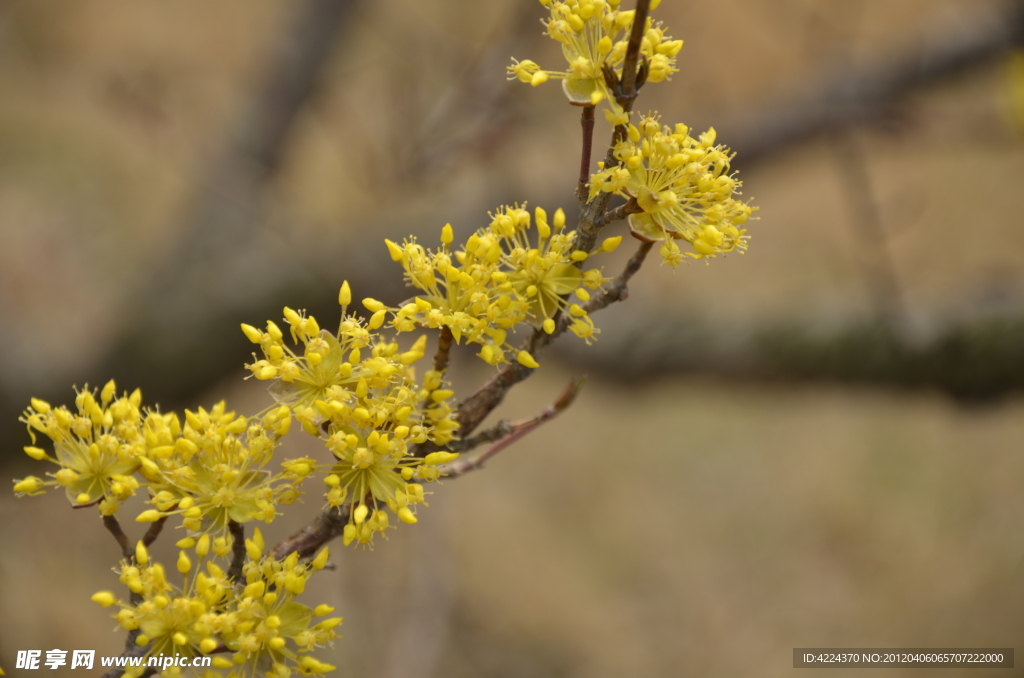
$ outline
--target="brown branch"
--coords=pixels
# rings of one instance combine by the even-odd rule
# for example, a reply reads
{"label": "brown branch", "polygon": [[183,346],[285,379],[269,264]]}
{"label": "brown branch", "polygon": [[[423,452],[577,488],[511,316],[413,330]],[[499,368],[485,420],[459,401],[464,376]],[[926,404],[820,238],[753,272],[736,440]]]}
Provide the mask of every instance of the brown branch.
{"label": "brown branch", "polygon": [[296,551],[303,558],[312,557],[324,544],[341,535],[348,522],[350,509],[348,505],[326,509],[309,524],[276,546],[273,551],[274,558],[281,559]]}
{"label": "brown branch", "polygon": [[627,202],[614,209],[606,211],[602,216],[599,223],[603,226],[613,222],[625,219],[628,215],[642,212],[643,210],[636,201],[636,199],[631,197]]}
{"label": "brown branch", "polygon": [[465,452],[476,448],[484,444],[491,443],[504,437],[511,433],[513,424],[507,420],[501,420],[490,428],[474,436],[457,440],[452,442],[447,445],[448,450],[454,452]]}
{"label": "brown branch", "polygon": [[455,478],[482,467],[484,463],[543,424],[553,419],[572,404],[586,379],[581,377],[573,380],[554,403],[545,408],[541,413],[531,419],[507,425],[507,433],[483,453],[475,457],[461,457],[440,468],[442,474],[448,477]]}
{"label": "brown branch", "polygon": [[154,543],[161,533],[168,516],[163,516],[152,523],[143,537],[142,542],[147,548]]}
{"label": "brown branch", "polygon": [[628,298],[628,282],[639,270],[654,244],[653,242],[643,242],[631,258],[622,273],[609,285],[602,289],[602,293],[594,296],[583,305],[584,310],[591,313],[604,308],[617,301],[623,301]]}
{"label": "brown branch", "polygon": [[[611,69],[605,69],[604,76],[607,84],[614,94],[618,103],[628,115],[631,111],[639,87],[643,82],[642,78],[638,78],[637,66],[640,56],[640,50],[650,4],[650,0],[637,0],[635,15],[625,57],[621,80]],[[602,192],[582,207],[578,222],[574,248],[588,252],[593,250],[601,228],[607,223],[603,219],[611,194]],[[605,168],[620,165],[613,153],[614,145],[627,137],[627,129],[625,125],[616,125],[605,158]]]}
{"label": "brown branch", "polygon": [[582,207],[586,204],[588,193],[588,184],[591,170],[593,138],[595,122],[595,106],[584,106],[581,115],[582,141],[580,170],[576,194],[578,200]]}
{"label": "brown branch", "polygon": [[237,584],[241,581],[242,573],[247,554],[245,544],[245,531],[243,525],[233,520],[228,520],[228,529],[232,537],[232,559],[227,574],[228,579],[229,579]]}
{"label": "brown branch", "polygon": [[[507,364],[472,395],[460,404],[456,416],[463,436],[470,435],[497,405],[501,403],[506,393],[517,383],[528,377],[532,370],[516,362]],[[628,296],[627,283],[640,267],[654,243],[643,243],[627,264],[626,269],[600,294],[594,296],[582,306],[589,313],[603,308],[616,301],[624,300]],[[536,357],[536,353],[569,328],[571,318],[563,316],[559,320],[554,332],[550,335],[540,330],[535,330],[523,347]]]}
{"label": "brown branch", "polygon": [[438,340],[438,345],[434,360],[434,372],[443,373],[447,370],[449,364],[450,352],[454,338],[451,328],[447,326],[442,326]]}
{"label": "brown branch", "polygon": [[103,523],[105,527],[114,537],[121,549],[123,557],[130,561],[134,558],[134,549],[131,544],[129,539],[121,527],[119,522],[115,516],[111,515],[103,515]]}
{"label": "brown branch", "polygon": [[621,92],[617,92],[617,101],[626,111],[630,111],[638,90],[638,81],[637,74],[639,57],[650,5],[650,0],[637,0],[630,38],[624,60],[621,83]]}

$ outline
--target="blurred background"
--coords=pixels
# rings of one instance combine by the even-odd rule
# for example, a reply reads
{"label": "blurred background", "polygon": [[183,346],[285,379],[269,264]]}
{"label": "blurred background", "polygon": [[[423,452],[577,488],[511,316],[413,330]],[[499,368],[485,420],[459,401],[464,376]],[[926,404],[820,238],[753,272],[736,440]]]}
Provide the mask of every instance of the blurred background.
{"label": "blurred background", "polygon": [[[574,407],[470,476],[437,487],[415,530],[402,525],[370,552],[334,549],[337,572],[322,574],[307,599],[331,602],[344,617],[343,638],[321,655],[345,676],[534,678],[791,675],[793,647],[1007,647],[1024,634],[1024,135],[1024,4],[991,0],[725,0],[714,3],[665,0],[656,14],[685,45],[672,82],[645,87],[636,106],[699,129],[715,125],[719,141],[734,147],[746,197],[760,207],[747,254],[670,270],[653,261],[633,280],[630,299],[594,317],[603,334],[590,350],[569,336],[541,359],[544,369],[511,393],[498,418],[529,418],[581,372],[591,376]],[[259,410],[270,401],[260,384],[242,379],[251,347],[237,325],[279,318],[281,305],[310,309],[329,326],[340,281],[349,279],[356,294],[397,303],[407,295],[381,241],[413,234],[432,244],[446,221],[463,237],[486,223],[486,211],[513,200],[574,213],[580,122],[555,83],[536,88],[503,80],[511,56],[560,69],[559,46],[543,36],[535,0],[133,2],[0,0],[0,460],[5,478],[43,472],[20,451],[29,438],[16,418],[32,396],[70,403],[73,384],[102,385],[110,376],[168,410],[227,401],[241,413]],[[91,511],[71,511],[59,494],[19,499],[0,492],[0,663],[12,676],[16,650],[64,648],[120,654],[124,637],[88,597],[115,587],[116,546]],[[318,511],[315,494],[264,530],[268,543],[282,539]],[[485,364],[457,354],[453,374],[463,394],[488,376]],[[286,453],[322,455],[314,441],[295,435]],[[616,272],[633,249],[629,237],[606,270]],[[599,114],[596,140],[610,134]]]}

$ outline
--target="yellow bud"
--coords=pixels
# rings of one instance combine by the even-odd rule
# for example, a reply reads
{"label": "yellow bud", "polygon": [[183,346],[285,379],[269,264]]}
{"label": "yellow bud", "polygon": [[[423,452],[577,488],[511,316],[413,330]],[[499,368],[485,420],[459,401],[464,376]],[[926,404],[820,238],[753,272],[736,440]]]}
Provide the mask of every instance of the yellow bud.
{"label": "yellow bud", "polygon": [[92,601],[97,603],[104,607],[109,607],[116,603],[116,599],[112,593],[108,591],[102,591],[94,594],[91,598]]}
{"label": "yellow bud", "polygon": [[601,249],[606,252],[612,252],[618,247],[622,240],[622,236],[617,236],[613,237],[610,237],[604,240],[602,244]]}
{"label": "yellow bud", "polygon": [[353,517],[356,524],[358,525],[362,524],[365,520],[370,509],[364,504],[362,504],[356,508],[353,513]]}
{"label": "yellow bud", "polygon": [[81,493],[76,496],[76,503],[80,504],[84,504],[89,502],[91,498],[89,494],[85,493]]}
{"label": "yellow bud", "polygon": [[40,448],[29,446],[23,448],[26,454],[32,458],[36,460],[43,460],[46,456],[46,452]]}
{"label": "yellow bud", "polygon": [[249,558],[255,561],[260,559],[261,555],[262,555],[261,550],[252,540],[246,540],[245,543],[246,552]]}
{"label": "yellow bud", "polygon": [[350,287],[347,280],[343,282],[343,283],[340,289],[338,299],[339,303],[342,307],[346,307],[351,303],[352,299]]}
{"label": "yellow bud", "polygon": [[30,494],[37,492],[43,487],[43,481],[39,478],[30,476],[16,483],[13,488],[14,492]]}
{"label": "yellow bud", "polygon": [[188,637],[183,633],[179,632],[172,635],[172,640],[175,645],[183,646],[188,644]]}
{"label": "yellow bud", "polygon": [[441,235],[440,239],[443,244],[447,245],[451,243],[454,238],[453,234],[453,230],[450,224],[446,224],[442,229]]}
{"label": "yellow bud", "polygon": [[231,669],[234,665],[232,661],[227,659],[223,657],[217,656],[212,658],[211,666],[214,668],[223,669]]}
{"label": "yellow bud", "polygon": [[581,250],[577,250],[572,253],[570,257],[572,261],[577,262],[586,260],[589,256],[588,253]]}
{"label": "yellow bud", "polygon": [[517,361],[521,364],[529,368],[534,369],[538,368],[539,364],[534,359],[529,352],[522,350],[517,353]]}
{"label": "yellow bud", "polygon": [[40,399],[35,398],[31,398],[30,403],[33,409],[42,414],[45,414],[50,411],[51,407],[47,402]]}
{"label": "yellow bud", "polygon": [[343,622],[342,618],[338,617],[325,620],[316,625],[320,630],[330,630],[335,628]]}
{"label": "yellow bud", "polygon": [[286,639],[282,637],[278,636],[267,641],[267,645],[270,649],[275,650],[280,650],[286,643]]}
{"label": "yellow bud", "polygon": [[372,298],[365,298],[362,302],[364,307],[372,313],[375,313],[385,308],[384,304]]}
{"label": "yellow bud", "polygon": [[191,562],[190,560],[184,551],[180,551],[179,554],[176,565],[179,572],[183,574],[187,573],[191,568]]}
{"label": "yellow bud", "polygon": [[436,465],[445,464],[456,459],[459,455],[455,453],[440,451],[428,454],[424,459],[423,463],[427,465]]}
{"label": "yellow bud", "polygon": [[315,608],[313,612],[314,616],[324,616],[334,611],[334,608],[330,606],[325,604],[321,604]]}
{"label": "yellow bud", "polygon": [[404,253],[401,247],[400,247],[395,243],[389,240],[385,239],[385,242],[388,248],[391,257],[393,261],[401,261]]}
{"label": "yellow bud", "polygon": [[158,521],[163,516],[159,511],[150,509],[142,512],[135,518],[136,522],[149,522],[149,523]]}
{"label": "yellow bud", "polygon": [[105,405],[112,401],[116,393],[116,386],[115,382],[112,378],[106,384],[101,391],[101,402]]}
{"label": "yellow bud", "polygon": [[208,654],[212,652],[217,649],[218,645],[217,641],[212,638],[205,638],[200,642],[199,646],[201,650],[204,654]]}
{"label": "yellow bud", "polygon": [[540,70],[536,72],[531,76],[530,83],[533,86],[537,86],[544,83],[548,81],[549,77],[548,72]]}
{"label": "yellow bud", "polygon": [[348,523],[343,529],[343,544],[346,546],[350,545],[353,542],[357,535],[357,531],[354,525]]}
{"label": "yellow bud", "polygon": [[146,565],[149,561],[148,551],[144,543],[140,541],[137,544],[135,551],[135,561],[141,565]]}
{"label": "yellow bud", "polygon": [[175,546],[182,549],[186,549],[194,547],[196,542],[194,538],[190,537],[186,537],[176,542]]}
{"label": "yellow bud", "polygon": [[323,569],[326,565],[329,557],[329,549],[325,547],[318,554],[312,561],[312,565],[315,570],[319,570]]}
{"label": "yellow bud", "polygon": [[376,330],[382,326],[386,318],[386,311],[384,308],[373,313],[368,323],[368,328],[371,330]]}
{"label": "yellow bud", "polygon": [[256,328],[254,326],[242,323],[241,328],[246,337],[254,344],[260,344],[263,334]]}
{"label": "yellow bud", "polygon": [[556,322],[551,318],[549,318],[544,321],[542,325],[544,330],[547,334],[551,334],[555,331],[556,327]]}
{"label": "yellow bud", "polygon": [[399,510],[397,514],[400,519],[405,523],[410,524],[414,524],[418,521],[415,515],[409,507],[404,507]]}
{"label": "yellow bud", "polygon": [[565,224],[566,219],[565,214],[562,208],[558,208],[555,213],[554,216],[553,224],[556,229],[561,229]]}

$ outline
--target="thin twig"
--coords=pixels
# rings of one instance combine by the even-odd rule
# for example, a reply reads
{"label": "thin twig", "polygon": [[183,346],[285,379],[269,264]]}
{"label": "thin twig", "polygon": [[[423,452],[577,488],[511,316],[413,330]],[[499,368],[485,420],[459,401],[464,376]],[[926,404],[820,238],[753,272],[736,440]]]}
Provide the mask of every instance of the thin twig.
{"label": "thin twig", "polygon": [[643,211],[636,199],[631,197],[627,202],[614,209],[604,212],[600,220],[602,226],[624,219],[631,214],[639,213]]}
{"label": "thin twig", "polygon": [[142,542],[147,548],[154,543],[161,533],[168,516],[162,516],[156,521],[152,523],[143,537]]}
{"label": "thin twig", "polygon": [[643,242],[629,261],[621,274],[610,284],[603,288],[602,293],[594,296],[582,306],[588,314],[604,308],[617,301],[624,301],[628,296],[628,282],[641,267],[647,255],[653,247],[654,242]]}
{"label": "thin twig", "polygon": [[548,406],[540,413],[531,419],[510,424],[508,428],[508,432],[483,453],[475,457],[461,457],[440,468],[440,472],[447,477],[455,478],[482,467],[484,463],[543,424],[557,416],[572,404],[586,379],[582,377],[573,380],[554,403]]}
{"label": "thin twig", "polygon": [[582,141],[580,170],[576,194],[578,200],[582,206],[586,204],[588,193],[588,185],[592,160],[592,151],[595,120],[595,106],[584,106],[581,115]]}
{"label": "thin twig", "polygon": [[[637,67],[640,57],[640,50],[650,4],[650,0],[638,0],[624,63],[621,80],[609,69],[604,73],[607,84],[615,94],[618,103],[628,115],[631,111],[637,92],[637,85],[643,83],[638,79]],[[590,252],[594,247],[601,228],[606,223],[603,219],[611,194],[602,191],[582,207],[578,221],[574,249]],[[617,166],[621,163],[613,154],[614,145],[627,137],[627,129],[625,125],[616,125],[604,160],[606,168]]]}
{"label": "thin twig", "polygon": [[233,520],[228,520],[228,529],[232,537],[232,559],[227,574],[228,579],[236,583],[240,582],[246,557],[245,536],[245,531],[243,525]]}
{"label": "thin twig", "polygon": [[[531,374],[532,370],[516,362],[505,366],[473,394],[459,405],[456,417],[460,424],[460,431],[463,436],[469,435],[502,401],[508,390]],[[603,308],[616,301],[624,300],[628,296],[627,283],[640,267],[654,243],[643,243],[627,264],[626,269],[599,295],[594,296],[582,306],[589,313]],[[549,344],[555,338],[568,329],[572,319],[563,316],[558,323],[554,332],[550,335],[540,330],[534,331],[523,347],[535,356],[538,351]]]}
{"label": "thin twig", "polygon": [[134,550],[129,539],[121,527],[119,522],[115,516],[111,515],[103,515],[103,523],[106,528],[114,537],[121,549],[123,558],[131,561],[134,557]]}
{"label": "thin twig", "polygon": [[348,521],[351,508],[348,504],[337,507],[333,507],[326,509],[305,527],[277,545],[273,550],[273,554],[276,559],[281,559],[293,552],[298,552],[301,558],[310,558],[327,542],[341,535]]}
{"label": "thin twig", "polygon": [[622,73],[621,98],[618,98],[618,102],[627,112],[631,110],[633,101],[637,94],[637,72],[640,50],[646,27],[647,17],[649,12],[650,0],[638,0],[636,7],[629,41],[624,61]]}
{"label": "thin twig", "polygon": [[453,452],[466,452],[487,443],[491,443],[504,437],[511,433],[513,424],[507,420],[501,420],[492,427],[474,436],[457,440],[448,444],[447,449]]}

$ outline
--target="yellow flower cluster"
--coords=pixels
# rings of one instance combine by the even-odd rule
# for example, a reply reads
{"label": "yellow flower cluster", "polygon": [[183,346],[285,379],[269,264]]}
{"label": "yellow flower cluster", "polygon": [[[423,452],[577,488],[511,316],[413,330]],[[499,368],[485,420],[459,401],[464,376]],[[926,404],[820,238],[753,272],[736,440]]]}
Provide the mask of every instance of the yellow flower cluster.
{"label": "yellow flower cluster", "polygon": [[[550,10],[550,16],[544,23],[549,37],[561,43],[563,54],[568,63],[568,71],[545,71],[531,60],[516,61],[508,67],[509,79],[516,79],[537,86],[552,78],[561,79],[566,97],[575,105],[596,105],[607,99],[611,110],[605,113],[611,122],[619,124],[619,118],[624,115],[604,77],[604,69],[612,69],[620,79],[635,11],[619,9],[620,0],[540,0]],[[660,23],[648,20],[639,55],[647,62],[647,83],[664,81],[676,72],[676,57],[684,41],[669,39]],[[656,8],[660,0],[652,0],[651,9]]]}
{"label": "yellow flower cluster", "polygon": [[[565,212],[557,210],[550,225],[546,212],[538,206],[534,213],[537,233],[535,245],[530,242],[531,214],[523,206],[502,206],[492,214],[489,225],[475,232],[458,251],[451,252],[452,230],[449,224],[442,229],[442,249],[435,251],[426,250],[412,239],[401,245],[386,240],[393,260],[402,263],[409,284],[425,293],[410,300],[394,311],[393,325],[399,332],[410,331],[417,327],[448,328],[457,342],[463,339],[482,346],[478,356],[493,366],[508,361],[511,355],[527,367],[537,367],[535,360],[525,351],[516,352],[508,342],[508,332],[518,324],[528,322],[551,333],[555,330],[557,313],[568,313],[573,320],[570,329],[579,336],[588,340],[596,333],[592,322],[581,305],[568,301],[573,292],[583,302],[590,298],[589,290],[597,289],[606,281],[599,269],[581,271],[578,266],[590,256],[587,252],[571,250],[576,231],[565,231]],[[613,251],[622,238],[608,238],[597,251]]]}
{"label": "yellow flower cluster", "polygon": [[141,473],[149,482],[150,502],[156,509],[144,511],[136,520],[149,523],[171,514],[180,514],[185,528],[194,532],[227,532],[229,521],[241,523],[257,520],[269,523],[277,516],[276,505],[291,505],[299,496],[298,485],[313,470],[314,462],[306,458],[286,461],[282,472],[272,474],[264,469],[272,459],[279,440],[290,429],[291,415],[288,406],[275,407],[260,419],[248,419],[227,411],[223,400],[209,410],[185,411],[185,423],[182,427],[175,415],[167,415],[147,421],[146,436],[156,444],[142,461]]}
{"label": "yellow flower cluster", "polygon": [[[353,316],[345,316],[336,335],[320,330],[315,318],[284,309],[293,338],[304,347],[300,356],[283,342],[283,334],[272,321],[264,332],[245,324],[242,329],[252,341],[260,345],[265,358],[248,366],[257,378],[275,380],[270,391],[286,411],[289,405],[305,431],[320,438],[335,457],[335,463],[325,468],[326,500],[331,507],[350,502],[354,505],[344,537],[346,545],[355,541],[365,544],[390,525],[384,507],[390,508],[404,523],[417,522],[411,504],[424,503],[421,485],[407,485],[408,480],[427,482],[438,479],[437,466],[456,457],[447,453],[425,459],[411,455],[410,445],[429,442],[442,447],[453,440],[458,426],[449,402],[454,392],[445,388],[441,374],[430,370],[419,385],[412,365],[423,358],[427,337],[420,337],[408,351],[400,351],[398,343],[384,341],[376,331],[383,324],[387,311],[381,303],[369,298],[363,303],[373,314],[367,323]],[[351,301],[351,293],[346,282],[338,295],[344,314]],[[293,472],[317,470],[315,463],[307,460],[301,470],[292,465]]]}
{"label": "yellow flower cluster", "polygon": [[53,440],[54,456],[35,446],[24,447],[25,452],[34,459],[49,461],[61,467],[46,480],[33,475],[15,482],[14,490],[17,494],[33,495],[43,493],[48,486],[63,486],[70,502],[80,506],[98,503],[105,516],[116,512],[121,502],[134,495],[140,484],[133,476],[147,452],[147,442],[142,431],[141,393],[137,390],[116,399],[116,384],[110,380],[98,394],[87,387],[77,392],[74,412],[63,406],[54,408],[44,401],[34,398],[20,420],[27,424],[33,443],[37,442],[36,431]]}
{"label": "yellow flower cluster", "polygon": [[[334,609],[324,604],[313,610],[294,599],[304,591],[308,579],[327,564],[328,552],[325,547],[310,563],[300,563],[295,553],[282,560],[263,557],[264,543],[259,530],[244,545],[251,560],[244,566],[244,588],[237,588],[220,566],[208,559],[212,546],[208,535],[180,540],[176,568],[185,581],[181,589],[168,582],[163,566],[150,560],[146,547],[138,543],[133,562],[121,564],[120,579],[137,598],[129,603],[120,602],[110,591],[97,592],[91,599],[105,607],[119,606],[116,618],[120,628],[138,632],[136,644],[147,647],[146,655],[179,655],[190,658],[211,655],[213,670],[203,675],[236,677],[268,677],[287,678],[295,673],[306,676],[323,674],[336,668],[304,654],[333,640],[341,618],[327,618],[313,625],[313,618],[329,615]],[[163,668],[163,675],[173,678],[181,675],[180,667]],[[199,563],[194,565],[189,550],[193,550]]]}
{"label": "yellow flower cluster", "polygon": [[649,113],[635,125],[628,125],[628,137],[613,147],[614,157],[622,164],[602,169],[591,177],[590,188],[591,199],[602,191],[635,198],[642,212],[629,216],[630,231],[640,240],[662,242],[661,253],[666,263],[677,267],[684,257],[673,240],[682,238],[693,247],[686,255],[697,260],[746,248],[746,231],[739,228],[751,215],[753,208],[735,197],[741,184],[729,171],[731,156],[729,148],[715,145],[716,134],[713,128],[693,139],[685,125],[679,124],[673,129],[661,126],[657,117]]}

